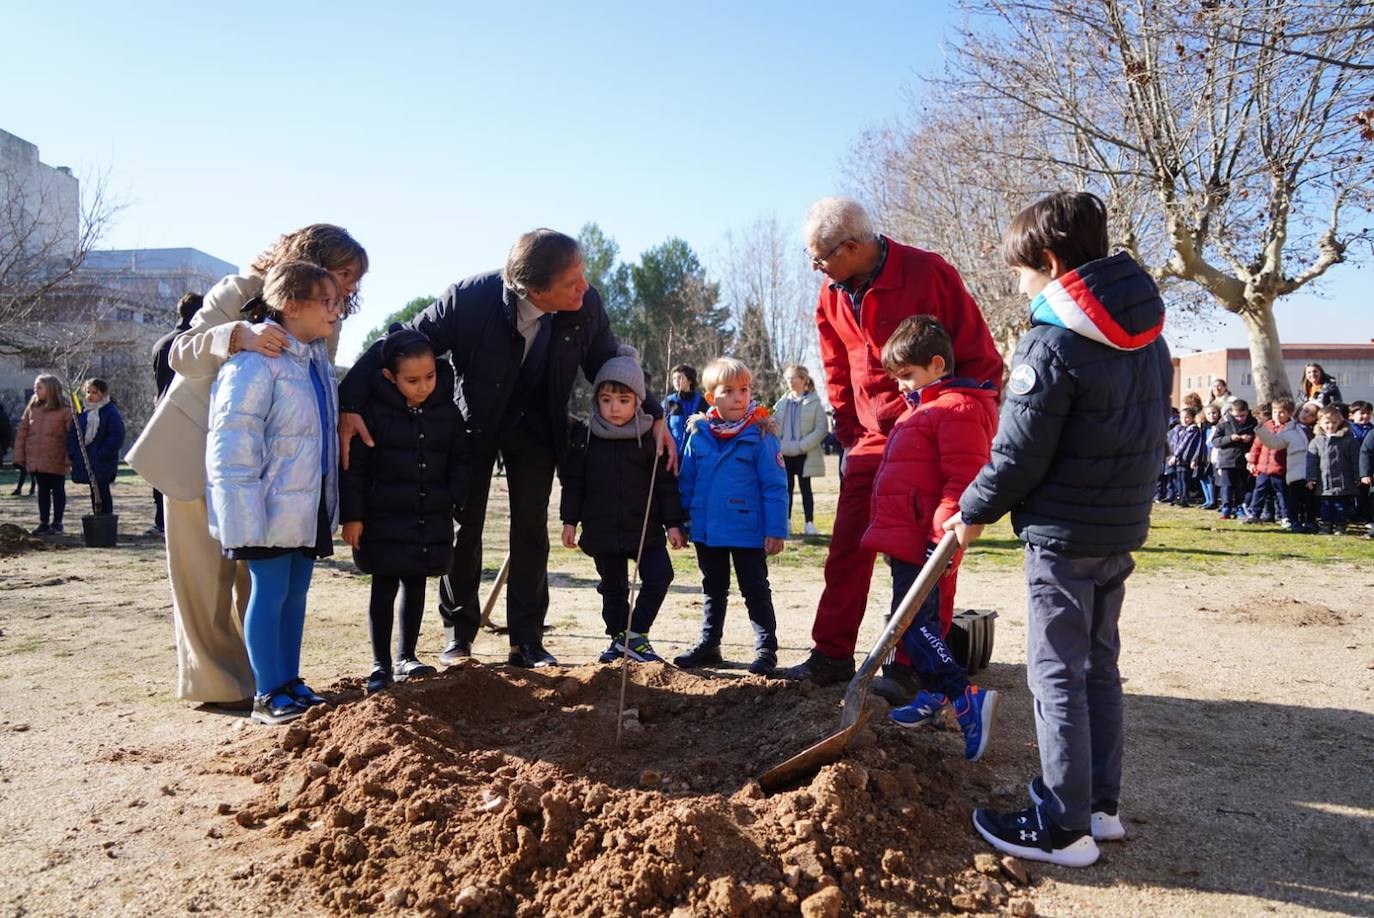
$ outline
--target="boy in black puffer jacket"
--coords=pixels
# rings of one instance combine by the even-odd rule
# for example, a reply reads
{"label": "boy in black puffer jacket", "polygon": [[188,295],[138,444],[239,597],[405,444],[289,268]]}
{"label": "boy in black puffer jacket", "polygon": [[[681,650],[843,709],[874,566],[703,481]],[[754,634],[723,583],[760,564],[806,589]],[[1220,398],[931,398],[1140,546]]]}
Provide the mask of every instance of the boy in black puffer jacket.
{"label": "boy in black puffer jacket", "polygon": [[[395,325],[382,346],[383,369],[376,373],[363,414],[375,446],[354,442],[351,463],[339,479],[344,541],[352,546],[358,570],[372,575],[368,623],[374,660],[366,691],[377,692],[397,680],[435,673],[435,668],[418,662],[416,648],[424,606],[426,577],[446,574],[451,559],[454,511],[462,506],[470,472],[464,424],[453,398],[454,376],[448,361],[437,361],[429,341],[418,332]],[[401,631],[393,665],[390,661],[394,604],[399,587],[401,602]]]}
{"label": "boy in black puffer jacket", "polygon": [[1150,276],[1127,254],[1108,255],[1107,213],[1100,199],[1088,193],[1056,193],[1017,215],[1002,244],[1005,261],[1020,274],[1020,291],[1030,298],[1030,328],[1018,342],[990,460],[960,497],[960,512],[945,524],[965,547],[989,524],[1010,512],[1013,529],[1024,543],[1028,590],[1027,679],[1033,693],[1041,772],[1028,783],[1032,807],[1016,812],[974,811],[974,828],[995,847],[1013,855],[1069,866],[1087,866],[1098,858],[1097,840],[1120,839],[1125,835],[1118,811],[1124,742],[1124,711],[1119,668],[1119,621],[1127,579],[1135,566],[1131,554],[1147,541],[1156,479],[1163,453],[1173,375],[1169,350],[1162,335],[1165,307]]}
{"label": "boy in black puffer jacket", "polygon": [[[570,448],[560,464],[562,541],[565,548],[577,548],[576,525],[582,524],[581,549],[594,559],[599,576],[606,632],[613,640],[598,661],[608,664],[624,654],[639,662],[661,662],[649,641],[649,631],[674,577],[666,543],[679,550],[687,544],[681,529],[683,517],[677,482],[658,453],[652,434],[653,419],[641,410],[646,388],[636,349],[621,345],[617,356],[605,362],[595,378],[593,411],[588,422],[575,425],[570,434]],[[646,505],[650,510],[639,567],[640,588],[627,634],[629,580],[628,567],[638,552]]]}
{"label": "boy in black puffer jacket", "polygon": [[1217,466],[1220,483],[1220,518],[1229,519],[1238,514],[1242,506],[1248,473],[1247,468],[1247,456],[1255,440],[1255,433],[1258,423],[1251,413],[1247,402],[1242,399],[1234,399],[1229,407],[1227,417],[1214,429],[1211,445],[1217,448]]}

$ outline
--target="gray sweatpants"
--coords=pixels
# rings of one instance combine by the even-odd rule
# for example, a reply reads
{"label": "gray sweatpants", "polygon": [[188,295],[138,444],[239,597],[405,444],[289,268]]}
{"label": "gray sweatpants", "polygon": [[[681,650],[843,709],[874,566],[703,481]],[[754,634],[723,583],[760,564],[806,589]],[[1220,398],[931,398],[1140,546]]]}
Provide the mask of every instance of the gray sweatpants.
{"label": "gray sweatpants", "polygon": [[1089,831],[1092,803],[1100,801],[1119,801],[1124,732],[1122,689],[1118,667],[1119,645],[1118,622],[1124,598],[1124,584],[1136,565],[1129,553],[1090,558],[1073,557],[1028,543],[1025,560],[1029,599],[1027,650],[1027,680],[1033,694],[1043,782],[1046,788],[1045,813],[1060,826],[1071,831]]}

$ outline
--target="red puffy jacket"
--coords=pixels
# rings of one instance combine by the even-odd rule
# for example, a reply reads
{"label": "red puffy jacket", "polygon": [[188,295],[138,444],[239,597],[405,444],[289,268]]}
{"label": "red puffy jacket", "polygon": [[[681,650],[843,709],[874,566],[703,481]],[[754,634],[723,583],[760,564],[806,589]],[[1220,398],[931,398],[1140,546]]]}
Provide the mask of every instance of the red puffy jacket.
{"label": "red puffy jacket", "polygon": [[[925,561],[927,544],[941,540],[944,522],[959,512],[959,497],[990,458],[990,446],[997,427],[998,414],[997,393],[988,383],[963,377],[938,381],[920,390],[920,403],[899,418],[890,435],[873,487],[871,522],[862,539],[863,549],[886,554],[909,563],[919,564]],[[954,596],[960,552],[940,584],[942,628],[947,629],[954,610]]]}
{"label": "red puffy jacket", "polygon": [[940,321],[951,336],[957,372],[962,376],[1001,387],[1004,366],[983,316],[967,291],[957,271],[937,254],[887,240],[887,260],[861,300],[860,316],[856,320],[849,295],[835,284],[822,284],[817,307],[820,352],[825,371],[828,396],[834,412],[835,433],[842,446],[859,454],[882,451],[883,441],[906,406],[894,380],[882,369],[881,349],[904,318],[927,313]]}
{"label": "red puffy jacket", "polygon": [[[1287,459],[1287,444],[1278,449],[1272,449],[1264,445],[1260,440],[1256,438],[1247,456],[1248,462],[1255,467],[1255,474],[1275,475],[1281,478],[1286,477]],[[1266,430],[1276,434],[1285,429],[1285,425],[1279,425],[1272,419],[1264,423]]]}

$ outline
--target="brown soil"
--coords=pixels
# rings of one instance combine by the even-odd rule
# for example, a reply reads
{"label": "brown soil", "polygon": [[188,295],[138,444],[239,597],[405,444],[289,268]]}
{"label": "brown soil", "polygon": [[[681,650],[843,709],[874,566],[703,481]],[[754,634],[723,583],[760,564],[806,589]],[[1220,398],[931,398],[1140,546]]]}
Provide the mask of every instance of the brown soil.
{"label": "brown soil", "polygon": [[[619,668],[585,666],[559,672],[531,672],[472,664],[362,700],[345,691],[341,707],[315,710],[307,721],[221,753],[239,773],[266,777],[260,795],[226,816],[225,838],[265,835],[284,850],[268,882],[283,889],[306,888],[324,905],[345,912],[417,908],[432,913],[665,915],[682,906],[697,915],[796,914],[803,901],[824,914],[896,915],[949,909],[954,894],[988,907],[1007,903],[1007,876],[995,881],[967,870],[974,851],[964,827],[969,771],[954,767],[926,736],[886,725],[859,733],[852,754],[794,790],[766,797],[751,776],[837,726],[836,692],[756,678],[703,678],[659,664],[632,666],[621,747],[615,748]],[[924,854],[909,854],[913,837]]]}
{"label": "brown soil", "polygon": [[[1335,610],[1321,603],[1295,596],[1275,596],[1271,593],[1258,593],[1249,595],[1237,602],[1226,607],[1221,613],[1239,621],[1263,626],[1290,627],[1344,627],[1363,616],[1360,612],[1348,610]],[[1217,611],[1201,607],[1199,611]]]}
{"label": "brown soil", "polygon": [[51,546],[41,538],[33,535],[21,527],[10,523],[0,523],[0,557],[10,557],[32,551],[41,551],[47,549]]}

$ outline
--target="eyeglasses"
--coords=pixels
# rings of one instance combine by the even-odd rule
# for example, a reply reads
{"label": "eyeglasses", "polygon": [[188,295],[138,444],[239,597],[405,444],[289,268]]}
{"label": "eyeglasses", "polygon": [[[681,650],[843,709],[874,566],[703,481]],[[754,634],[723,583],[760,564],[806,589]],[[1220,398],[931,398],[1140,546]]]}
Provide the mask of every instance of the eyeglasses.
{"label": "eyeglasses", "polygon": [[823,256],[817,257],[806,251],[806,255],[810,258],[810,262],[813,270],[820,270],[821,266],[825,263],[848,242],[852,240],[844,239]]}

